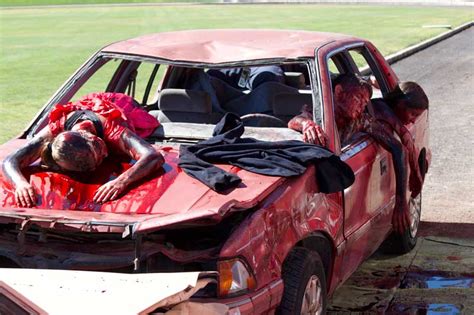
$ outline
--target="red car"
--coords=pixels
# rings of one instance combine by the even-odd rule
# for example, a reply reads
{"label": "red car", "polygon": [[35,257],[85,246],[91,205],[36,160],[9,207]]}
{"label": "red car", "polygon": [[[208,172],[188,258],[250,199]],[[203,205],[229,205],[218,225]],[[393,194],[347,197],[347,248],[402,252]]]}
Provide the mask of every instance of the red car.
{"label": "red car", "polygon": [[[161,122],[161,126],[147,139],[164,155],[166,162],[159,174],[146,178],[119,199],[102,204],[93,203],[92,197],[97,187],[126,169],[133,161],[109,160],[93,173],[86,176],[46,172],[34,164],[23,170],[39,194],[36,208],[16,207],[13,189],[0,176],[0,266],[5,267],[42,268],[147,273],[201,271],[214,278],[213,282],[192,296],[192,301],[224,303],[239,314],[257,314],[278,312],[284,314],[324,314],[328,298],[392,232],[391,219],[394,205],[395,181],[390,154],[368,136],[363,136],[342,148],[335,123],[331,76],[351,72],[374,75],[380,88],[373,97],[387,96],[398,84],[398,78],[378,50],[368,41],[347,35],[300,31],[260,30],[197,30],[153,34],[111,44],[93,55],[53,96],[22,134],[1,146],[0,161],[23,145],[47,123],[48,113],[55,104],[63,104],[91,92],[103,91],[127,93]],[[300,133],[284,127],[290,118],[299,114],[303,104],[312,104],[315,122],[320,124],[329,137],[329,148],[351,167],[355,175],[355,182],[343,192],[328,194],[320,193],[315,180],[315,167],[311,166],[299,177],[285,178],[260,175],[228,165],[218,166],[241,176],[243,185],[225,193],[215,192],[177,167],[179,146],[208,138],[222,114],[214,111],[210,104],[215,96],[202,89],[197,94],[187,82],[191,73],[205,73],[212,69],[269,66],[280,66],[286,79],[267,95],[274,114],[246,113],[243,120],[258,119],[247,127],[244,135],[263,140],[303,139]],[[414,137],[421,170],[427,171],[430,157],[428,145],[428,112],[426,111],[409,127]],[[421,195],[411,201],[411,227],[401,236],[391,235],[394,248],[408,252],[415,244],[421,208]],[[230,97],[218,95],[220,103],[232,107],[240,104]],[[250,98],[257,89],[247,90],[243,87],[244,100]]]}

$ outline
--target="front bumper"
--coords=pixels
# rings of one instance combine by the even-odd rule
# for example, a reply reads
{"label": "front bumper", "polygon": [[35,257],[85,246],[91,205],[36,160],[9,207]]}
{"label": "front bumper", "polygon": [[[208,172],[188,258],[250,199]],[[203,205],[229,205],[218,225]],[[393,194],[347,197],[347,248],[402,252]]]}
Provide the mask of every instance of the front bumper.
{"label": "front bumper", "polygon": [[244,315],[257,314],[265,314],[271,312],[277,308],[280,303],[283,293],[283,281],[279,279],[260,289],[237,297],[229,298],[222,298],[213,300],[207,299],[191,299],[194,301],[204,303],[221,303],[227,305],[229,308],[229,314],[240,314]]}

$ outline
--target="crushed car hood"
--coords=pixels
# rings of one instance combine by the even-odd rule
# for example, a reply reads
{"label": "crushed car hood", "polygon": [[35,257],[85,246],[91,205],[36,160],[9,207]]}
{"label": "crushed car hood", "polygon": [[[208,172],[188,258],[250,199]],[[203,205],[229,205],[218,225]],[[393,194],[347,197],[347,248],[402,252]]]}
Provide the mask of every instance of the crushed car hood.
{"label": "crushed car hood", "polygon": [[[122,228],[133,225],[133,232],[152,230],[162,226],[198,219],[209,219],[218,220],[231,210],[241,210],[253,207],[277,187],[284,179],[280,177],[273,177],[256,174],[228,165],[217,165],[227,171],[238,174],[242,179],[242,183],[236,188],[225,193],[218,193],[184,173],[177,165],[179,159],[177,148],[169,147],[155,147],[163,154],[165,161],[163,168],[134,185],[119,199],[102,204],[93,203],[93,196],[98,187],[117,176],[130,167],[132,163],[117,158],[106,160],[97,171],[85,174],[59,173],[49,172],[40,168],[39,163],[22,170],[36,190],[38,199],[37,206],[33,208],[20,208],[16,206],[13,188],[6,181],[3,171],[0,178],[0,222],[12,220],[27,220],[50,225],[80,225],[82,230],[88,229],[102,232],[105,226]],[[8,155],[25,144],[25,140],[16,139],[0,146],[0,162]]]}

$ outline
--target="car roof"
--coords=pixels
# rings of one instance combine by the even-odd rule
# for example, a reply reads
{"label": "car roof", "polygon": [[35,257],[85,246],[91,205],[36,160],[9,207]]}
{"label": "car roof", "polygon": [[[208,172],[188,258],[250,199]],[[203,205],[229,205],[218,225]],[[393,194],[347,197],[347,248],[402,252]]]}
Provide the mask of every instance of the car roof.
{"label": "car roof", "polygon": [[193,62],[209,64],[231,63],[249,60],[274,59],[294,59],[314,56],[315,49],[333,41],[357,39],[351,36],[333,33],[290,30],[260,30],[238,29],[228,29],[226,30],[193,30],[157,33],[138,37],[114,43],[103,48],[101,52],[134,55],[164,59],[172,61]]}

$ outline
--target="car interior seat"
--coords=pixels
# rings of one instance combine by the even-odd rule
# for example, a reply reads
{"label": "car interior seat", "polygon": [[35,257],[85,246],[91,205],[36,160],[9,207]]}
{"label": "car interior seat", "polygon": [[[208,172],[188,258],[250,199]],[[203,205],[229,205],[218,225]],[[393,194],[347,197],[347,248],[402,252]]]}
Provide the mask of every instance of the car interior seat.
{"label": "car interior seat", "polygon": [[304,74],[300,72],[284,72],[285,84],[291,87],[299,89],[305,89],[306,87],[306,83]]}
{"label": "car interior seat", "polygon": [[275,96],[282,93],[289,94],[297,94],[298,90],[278,82],[266,82],[259,85],[249,93],[233,99],[222,106],[226,110],[237,114],[241,116],[251,113],[261,113],[272,114],[272,103]]}
{"label": "car interior seat", "polygon": [[281,93],[274,96],[273,101],[273,115],[277,117],[286,122],[288,122],[294,117],[300,114],[303,107],[303,105],[307,105],[312,106],[312,94],[308,94],[298,93],[299,94],[291,93]]}
{"label": "car interior seat", "polygon": [[214,124],[218,122],[223,115],[220,113],[213,112],[211,98],[208,93],[199,90],[179,89],[170,88],[168,89],[164,89],[160,92],[158,100],[158,110],[153,110],[148,112],[161,122],[180,122],[195,123]]}

